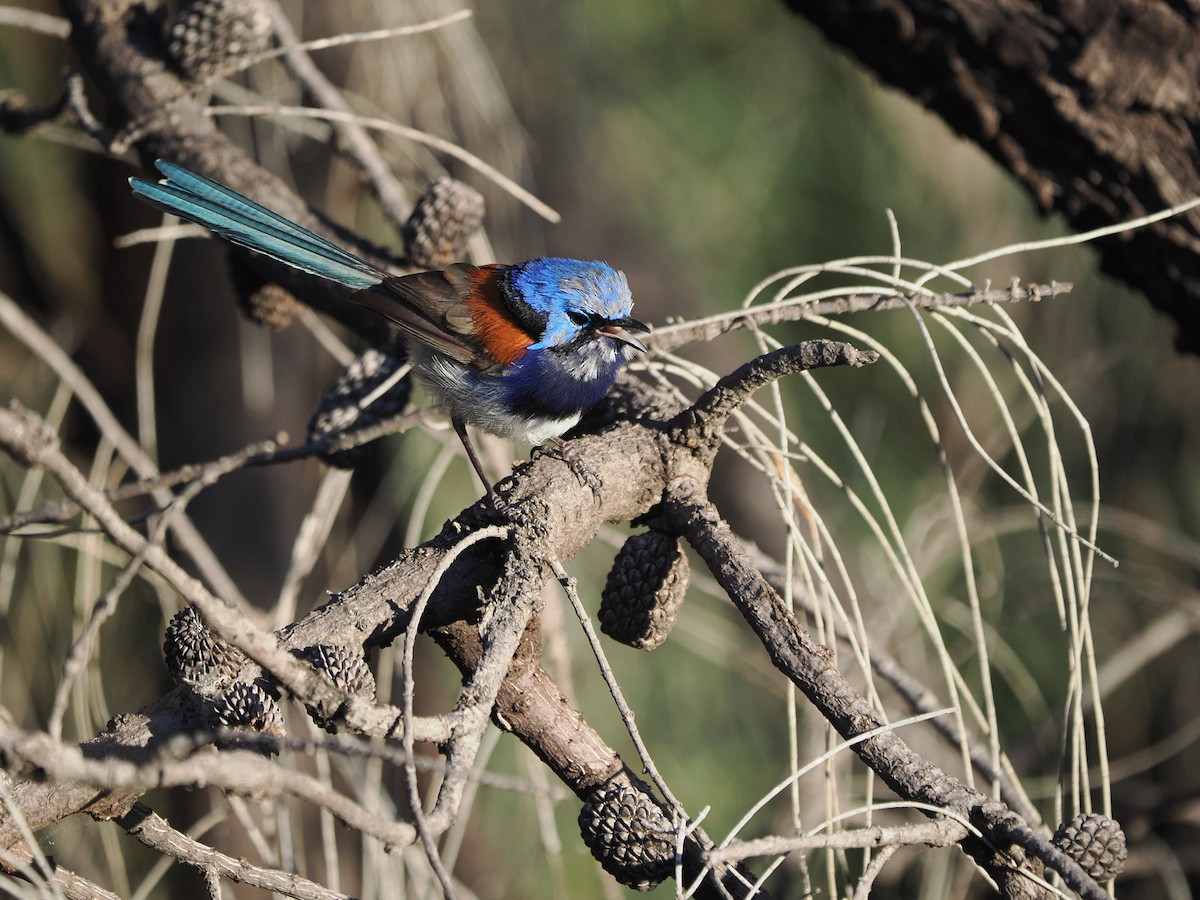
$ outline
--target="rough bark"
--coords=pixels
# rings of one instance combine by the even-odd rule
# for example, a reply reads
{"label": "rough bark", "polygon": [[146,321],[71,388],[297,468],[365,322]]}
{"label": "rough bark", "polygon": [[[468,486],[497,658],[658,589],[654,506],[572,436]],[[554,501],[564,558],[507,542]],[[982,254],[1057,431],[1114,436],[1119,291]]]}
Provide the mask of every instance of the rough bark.
{"label": "rough bark", "polygon": [[[841,0],[825,3],[786,3],[888,84],[902,89],[963,136],[975,142],[1025,186],[1043,212],[1061,212],[1081,232],[1154,213],[1200,195],[1200,161],[1195,140],[1200,122],[1200,13],[1194,5],[1157,0],[1118,0],[1106,3],[948,0]],[[1103,270],[1135,287],[1176,324],[1178,349],[1200,354],[1200,213],[1194,212],[1096,243]]]}

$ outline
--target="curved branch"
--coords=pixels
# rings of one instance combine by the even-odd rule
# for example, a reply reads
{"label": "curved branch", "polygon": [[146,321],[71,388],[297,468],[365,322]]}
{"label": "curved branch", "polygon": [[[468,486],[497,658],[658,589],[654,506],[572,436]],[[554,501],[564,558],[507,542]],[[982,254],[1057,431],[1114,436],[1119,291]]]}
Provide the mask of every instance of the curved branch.
{"label": "curved branch", "polygon": [[845,342],[822,340],[812,340],[785,347],[759,356],[722,378],[689,408],[678,415],[668,423],[667,428],[692,435],[713,450],[719,442],[728,418],[744,405],[753,393],[770,382],[798,372],[823,367],[844,365],[859,367],[875,362],[878,358],[876,351],[862,351]]}
{"label": "curved branch", "polygon": [[[694,480],[678,479],[664,504],[667,517],[700,556],[761,641],[776,668],[787,676],[847,740],[885,725],[874,709],[830,662],[830,653],[803,629],[759,571],[753,565],[745,549]],[[984,840],[967,837],[959,844],[1001,884],[1013,877],[1022,882],[1025,876],[1013,862],[1027,854],[1056,870],[1073,890],[1089,900],[1107,900],[1109,895],[1071,858],[1037,834],[1006,806],[967,786],[921,757],[891,730],[854,744],[854,751],[886,785],[903,798],[951,810],[982,832]]]}

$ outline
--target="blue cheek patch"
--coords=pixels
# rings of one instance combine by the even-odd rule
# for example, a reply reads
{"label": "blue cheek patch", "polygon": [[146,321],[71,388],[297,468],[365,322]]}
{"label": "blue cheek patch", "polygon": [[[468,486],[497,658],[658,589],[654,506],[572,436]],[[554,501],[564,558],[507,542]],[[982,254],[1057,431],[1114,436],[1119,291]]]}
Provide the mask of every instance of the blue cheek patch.
{"label": "blue cheek patch", "polygon": [[578,335],[580,329],[572,323],[564,316],[551,316],[541,340],[531,345],[528,350],[541,350],[559,346],[568,342]]}

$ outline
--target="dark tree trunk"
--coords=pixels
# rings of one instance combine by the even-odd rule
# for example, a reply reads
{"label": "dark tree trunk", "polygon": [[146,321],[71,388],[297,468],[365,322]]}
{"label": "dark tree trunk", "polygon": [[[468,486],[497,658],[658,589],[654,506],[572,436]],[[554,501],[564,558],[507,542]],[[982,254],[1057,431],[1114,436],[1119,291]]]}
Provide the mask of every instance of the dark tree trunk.
{"label": "dark tree trunk", "polygon": [[[1200,4],[1183,0],[1117,0],[1103,3],[1014,0],[836,0],[814,3],[786,0],[788,6],[820,28],[830,41],[852,53],[885,82],[905,90],[964,137],[977,143],[1026,186],[1042,210],[1063,212],[1076,230],[1089,230],[1155,212],[1200,195],[1200,169],[1195,138],[1200,119]],[[1097,243],[1104,270],[1141,290],[1158,309],[1175,320],[1180,351],[1200,353],[1200,211],[1193,212]]]}

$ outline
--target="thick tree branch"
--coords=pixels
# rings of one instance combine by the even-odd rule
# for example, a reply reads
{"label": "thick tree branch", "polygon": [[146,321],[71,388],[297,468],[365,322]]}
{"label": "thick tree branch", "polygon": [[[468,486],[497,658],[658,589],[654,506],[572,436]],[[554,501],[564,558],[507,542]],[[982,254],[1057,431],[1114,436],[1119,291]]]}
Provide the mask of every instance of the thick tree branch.
{"label": "thick tree branch", "polygon": [[[1162,0],[1119,0],[1107,3],[1035,3],[1028,0],[982,3],[967,0],[845,0],[817,3],[786,2],[887,83],[904,90],[965,137],[978,144],[1025,186],[1043,212],[1063,212],[1076,230],[1085,231],[1160,211],[1200,195],[1200,163],[1194,137],[1200,128],[1200,100],[1194,87],[1200,74],[1200,15],[1194,7]],[[1178,348],[1200,354],[1200,216],[1194,212],[1097,243],[1103,269],[1144,292],[1153,304],[1176,322]]]}
{"label": "thick tree branch", "polygon": [[[677,478],[665,505],[666,515],[706,564],[763,644],[775,666],[795,684],[844,738],[852,738],[882,727],[884,722],[870,704],[832,664],[829,650],[815,642],[800,625],[749,558],[743,546],[704,495],[703,481]],[[1016,863],[1026,855],[1057,870],[1071,888],[1090,900],[1104,900],[1109,896],[1074,861],[1032,830],[1007,807],[966,786],[912,750],[894,731],[886,731],[853,745],[854,752],[899,796],[948,810],[980,831],[982,840],[969,837],[961,842],[964,849],[1001,884],[1012,882],[1024,897],[1029,884]],[[1050,896],[1036,893],[1027,896]]]}

